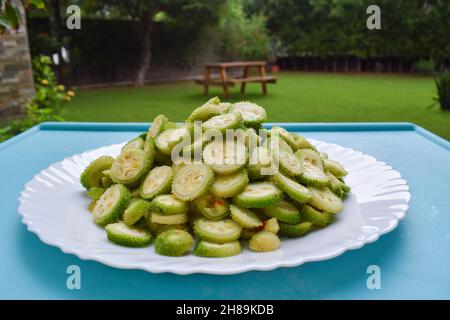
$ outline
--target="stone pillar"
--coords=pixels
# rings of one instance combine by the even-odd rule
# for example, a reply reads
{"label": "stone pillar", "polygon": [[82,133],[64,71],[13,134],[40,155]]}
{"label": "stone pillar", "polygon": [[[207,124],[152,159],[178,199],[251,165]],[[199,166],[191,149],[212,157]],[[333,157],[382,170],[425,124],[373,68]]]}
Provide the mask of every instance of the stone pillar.
{"label": "stone pillar", "polygon": [[34,87],[32,73],[31,63],[25,19],[24,11],[21,6],[21,13],[23,24],[16,32],[12,32],[0,35],[0,118],[9,115],[16,115],[20,113],[24,110],[26,103],[34,94]]}

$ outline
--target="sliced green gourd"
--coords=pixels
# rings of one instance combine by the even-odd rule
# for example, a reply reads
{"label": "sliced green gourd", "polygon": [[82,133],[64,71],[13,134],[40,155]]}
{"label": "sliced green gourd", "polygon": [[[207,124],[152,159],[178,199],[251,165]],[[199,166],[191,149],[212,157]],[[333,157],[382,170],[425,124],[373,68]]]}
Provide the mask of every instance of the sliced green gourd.
{"label": "sliced green gourd", "polygon": [[245,143],[246,147],[250,150],[259,146],[262,144],[262,139],[258,134],[256,130],[252,128],[250,128],[245,131]]}
{"label": "sliced green gourd", "polygon": [[350,192],[351,190],[350,186],[349,186],[344,182],[343,178],[339,178],[339,181],[342,182],[343,185],[341,186],[343,191],[346,193]]}
{"label": "sliced green gourd", "polygon": [[215,141],[205,146],[203,153],[203,158],[205,163],[211,166],[215,173],[219,175],[226,175],[231,174],[237,172],[245,166],[247,162],[247,152],[246,148],[244,144],[239,142],[232,142],[222,143],[222,141]]}
{"label": "sliced green gourd", "polygon": [[325,169],[326,169],[334,175],[335,177],[340,178],[345,176],[349,174],[348,173],[342,165],[336,161],[334,161],[330,159],[325,159],[324,162]]}
{"label": "sliced green gourd", "polygon": [[231,197],[243,191],[243,190],[247,185],[249,181],[248,175],[246,170],[242,170],[236,173],[228,175],[217,176],[214,181],[211,187],[211,193],[218,197],[226,198]]}
{"label": "sliced green gourd", "polygon": [[294,134],[296,135],[290,134],[294,136],[296,147],[295,149],[309,149],[316,150],[315,146],[310,143],[306,138],[300,135]]}
{"label": "sliced green gourd", "polygon": [[234,241],[239,239],[242,229],[237,223],[230,219],[228,219],[217,221],[213,221],[201,218],[195,221],[194,226],[194,232],[200,239],[216,243],[224,243]]}
{"label": "sliced green gourd", "polygon": [[281,242],[277,235],[271,232],[265,231],[264,230],[259,232],[252,236],[252,237],[249,241],[249,246],[250,250],[258,252],[267,252],[274,251],[280,248],[281,244]]}
{"label": "sliced green gourd", "polygon": [[155,212],[151,212],[150,217],[150,222],[159,224],[174,225],[178,225],[183,224],[188,222],[188,215],[185,213],[170,215],[163,215]]}
{"label": "sliced green gourd", "polygon": [[119,183],[127,185],[134,185],[134,183],[138,183],[143,176],[147,173],[150,168],[150,164],[148,154],[146,154],[144,150],[134,149],[124,151],[116,158],[111,167],[111,178],[115,183]]}
{"label": "sliced green gourd", "polygon": [[280,201],[283,197],[283,192],[277,187],[273,184],[269,182],[257,182],[248,184],[244,190],[239,194],[233,197],[233,203],[239,207],[248,208],[261,208],[269,206],[274,205]]}
{"label": "sliced green gourd", "polygon": [[125,224],[129,226],[133,225],[150,211],[150,204],[149,202],[142,199],[134,198],[133,198],[125,210],[122,217]]}
{"label": "sliced green gourd", "polygon": [[252,150],[247,168],[249,177],[251,181],[260,180],[267,177],[269,173],[272,174],[277,170],[272,164],[272,158],[270,153],[266,147],[259,147]]}
{"label": "sliced green gourd", "polygon": [[165,194],[163,195],[159,195],[154,198],[151,202],[152,211],[155,211],[163,215],[172,215],[176,214],[185,213],[189,210],[189,204],[176,198],[171,194]]}
{"label": "sliced green gourd", "polygon": [[279,224],[277,219],[275,218],[271,218],[265,221],[264,222],[263,230],[266,231],[276,234],[279,232]]}
{"label": "sliced green gourd", "polygon": [[296,143],[294,139],[290,133],[285,129],[281,127],[277,126],[275,126],[271,128],[270,133],[271,138],[276,137],[280,137],[291,146],[291,148],[297,149],[296,144]]}
{"label": "sliced green gourd", "polygon": [[310,222],[314,225],[321,227],[324,227],[328,225],[333,221],[334,217],[334,215],[330,213],[326,212],[321,212],[308,205],[304,205],[302,209],[301,214],[303,219]]}
{"label": "sliced green gourd", "polygon": [[240,239],[246,240],[250,240],[252,236],[258,232],[260,230],[256,229],[247,229],[243,228],[242,230]]}
{"label": "sliced green gourd", "polygon": [[137,149],[143,149],[145,143],[143,139],[139,137],[136,138],[128,142],[121,150],[121,151]]}
{"label": "sliced green gourd", "polygon": [[322,188],[310,187],[311,194],[311,198],[308,202],[313,206],[324,211],[332,213],[339,213],[343,208],[343,204],[342,200],[333,193],[330,189],[326,188]]}
{"label": "sliced green gourd", "polygon": [[103,171],[110,169],[114,161],[114,158],[109,156],[101,156],[90,163],[80,175],[80,182],[84,188],[88,190],[93,187],[102,187],[101,180],[103,176]]}
{"label": "sliced green gourd", "polygon": [[107,238],[111,241],[119,245],[129,247],[144,247],[149,245],[151,241],[152,237],[151,233],[149,231],[142,228],[135,227],[131,227],[122,222],[108,224],[105,228],[107,234]]}
{"label": "sliced green gourd", "polygon": [[344,191],[343,188],[345,188],[343,183],[331,173],[327,172],[326,174],[329,179],[330,183],[330,188],[338,197],[342,197],[344,195]]}
{"label": "sliced green gourd", "polygon": [[279,224],[280,230],[280,234],[288,237],[292,237],[293,238],[302,236],[306,234],[312,230],[313,224],[310,222],[303,222],[296,224],[289,224],[281,222]]}
{"label": "sliced green gourd", "polygon": [[200,121],[204,121],[214,116],[216,116],[222,114],[224,110],[224,106],[220,104],[220,99],[217,97],[213,97],[204,104],[201,106],[195,109],[190,115],[187,120],[189,122]]}
{"label": "sliced green gourd", "polygon": [[86,191],[86,195],[93,200],[98,200],[105,191],[105,188],[99,187],[93,187]]}
{"label": "sliced green gourd", "polygon": [[257,228],[263,226],[263,222],[258,218],[258,216],[248,209],[244,208],[240,208],[234,205],[230,205],[231,217],[234,221],[238,223],[242,228],[246,228],[250,229]]}
{"label": "sliced green gourd", "polygon": [[155,117],[149,130],[147,134],[147,138],[149,137],[155,139],[164,129],[166,125],[169,121],[169,119],[165,116],[161,114]]}
{"label": "sliced green gourd", "polygon": [[168,230],[158,235],[155,242],[155,250],[158,254],[166,256],[182,256],[191,249],[194,244],[194,241],[192,237],[188,232],[181,230],[171,229],[173,230]]}
{"label": "sliced green gourd", "polygon": [[197,256],[206,257],[227,257],[236,255],[241,253],[242,249],[239,241],[234,241],[226,243],[221,244],[210,242],[204,240],[200,240],[194,250],[194,254]]}
{"label": "sliced green gourd", "polygon": [[172,149],[185,138],[190,138],[191,131],[190,133],[191,127],[181,127],[179,128],[173,128],[167,129],[160,133],[155,140],[156,149],[160,152],[165,155],[171,155]]}
{"label": "sliced green gourd", "polygon": [[279,165],[281,170],[289,176],[294,177],[301,175],[303,171],[302,166],[299,159],[292,153],[287,152],[282,150],[279,154]]}
{"label": "sliced green gourd", "polygon": [[322,157],[321,159],[320,154],[313,150],[309,149],[299,149],[295,154],[299,159],[302,166],[302,174],[298,178],[301,182],[308,185],[319,186],[327,186],[329,183],[329,179],[324,171],[323,162]]}
{"label": "sliced green gourd", "polygon": [[119,184],[115,184],[106,190],[102,195],[96,202],[95,206],[93,210],[94,222],[102,226],[104,226],[117,220],[123,212],[127,206],[129,202],[130,198],[130,194],[127,188]]}
{"label": "sliced green gourd", "polygon": [[152,199],[156,196],[162,194],[167,193],[170,191],[173,178],[173,169],[168,166],[160,166],[152,169],[148,174],[141,184],[139,189],[141,197],[145,199]]}
{"label": "sliced green gourd", "polygon": [[101,179],[101,184],[104,189],[106,189],[110,187],[113,183],[112,179],[108,176],[103,176]]}
{"label": "sliced green gourd", "polygon": [[232,113],[234,112],[215,116],[202,123],[202,127],[203,131],[213,130],[217,130],[223,133],[228,129],[235,129],[240,127],[242,122],[241,117],[239,113]]}
{"label": "sliced green gourd", "polygon": [[198,211],[205,217],[208,219],[216,221],[220,220],[228,216],[230,212],[230,207],[227,201],[208,192],[201,196],[197,198],[193,201],[193,204]]}
{"label": "sliced green gourd", "polygon": [[247,101],[238,102],[233,104],[230,109],[231,112],[237,112],[241,115],[244,125],[251,126],[265,122],[267,118],[267,115],[265,109],[258,105]]}
{"label": "sliced green gourd", "polygon": [[93,211],[97,202],[97,200],[93,200],[89,205],[88,208],[89,212],[93,213]]}
{"label": "sliced green gourd", "polygon": [[213,182],[214,176],[213,171],[209,165],[203,164],[188,164],[179,170],[175,175],[172,185],[172,192],[174,196],[183,201],[190,201],[206,193],[211,186]]}
{"label": "sliced green gourd", "polygon": [[176,225],[160,224],[151,222],[151,218],[146,218],[146,224],[149,229],[152,233],[157,235],[168,230],[176,229],[179,230],[189,231],[189,228],[187,224],[174,224]]}
{"label": "sliced green gourd", "polygon": [[273,206],[262,208],[262,210],[266,216],[275,218],[280,221],[291,224],[296,224],[300,222],[301,218],[300,212],[295,206],[290,203],[286,201],[281,201]]}
{"label": "sliced green gourd", "polygon": [[304,186],[279,172],[278,172],[272,176],[272,179],[277,186],[282,190],[287,193],[290,197],[300,203],[303,203],[309,201],[311,197],[311,192]]}

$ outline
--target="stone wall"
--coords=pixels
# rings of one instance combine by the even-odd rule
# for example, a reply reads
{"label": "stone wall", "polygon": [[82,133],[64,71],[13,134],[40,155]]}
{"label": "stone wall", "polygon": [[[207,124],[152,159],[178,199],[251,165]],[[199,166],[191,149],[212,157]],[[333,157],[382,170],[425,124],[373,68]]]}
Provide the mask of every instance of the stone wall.
{"label": "stone wall", "polygon": [[31,64],[27,35],[25,26],[22,26],[16,33],[12,33],[0,35],[0,118],[10,115],[16,115],[23,111],[26,103],[32,96],[34,92]]}

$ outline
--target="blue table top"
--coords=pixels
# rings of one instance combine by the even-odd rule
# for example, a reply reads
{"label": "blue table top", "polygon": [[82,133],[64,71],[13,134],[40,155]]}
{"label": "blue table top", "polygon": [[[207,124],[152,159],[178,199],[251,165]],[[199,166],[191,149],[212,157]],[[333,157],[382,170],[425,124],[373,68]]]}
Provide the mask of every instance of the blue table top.
{"label": "blue table top", "polygon": [[[0,265],[0,299],[267,299],[396,299],[419,298],[450,299],[450,167],[450,143],[415,125],[406,123],[336,124],[280,124],[290,130],[311,138],[339,144],[371,155],[397,169],[408,182],[412,196],[408,213],[395,230],[361,249],[349,251],[332,260],[309,263],[293,268],[283,268],[267,272],[249,272],[231,276],[154,274],[138,270],[122,270],[109,267],[93,261],[85,261],[43,243],[23,225],[17,211],[18,203],[17,198],[25,183],[41,170],[64,158],[83,151],[128,140],[147,129],[149,124],[49,123],[44,123],[0,145],[0,196],[0,251],[2,255]],[[69,275],[65,272],[70,265],[78,265],[81,271],[81,290],[69,290],[65,284]],[[370,264],[380,266],[382,288],[373,290],[367,288],[367,268]]]}

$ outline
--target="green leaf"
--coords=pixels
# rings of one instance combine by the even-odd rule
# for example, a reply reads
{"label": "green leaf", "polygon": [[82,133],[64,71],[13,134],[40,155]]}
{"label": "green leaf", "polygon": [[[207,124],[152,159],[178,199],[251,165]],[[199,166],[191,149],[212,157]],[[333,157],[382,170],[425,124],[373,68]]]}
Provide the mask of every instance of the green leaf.
{"label": "green leaf", "polygon": [[44,1],[40,0],[27,0],[26,2],[27,6],[29,5],[33,5],[34,7],[38,9],[43,10],[45,9],[45,5]]}
{"label": "green leaf", "polygon": [[18,29],[20,25],[20,15],[18,9],[13,5],[9,2],[6,2],[4,12],[4,16],[10,25],[10,27],[14,29]]}

